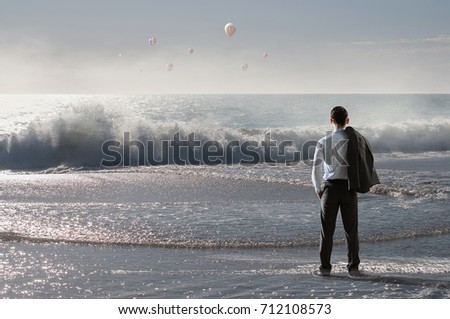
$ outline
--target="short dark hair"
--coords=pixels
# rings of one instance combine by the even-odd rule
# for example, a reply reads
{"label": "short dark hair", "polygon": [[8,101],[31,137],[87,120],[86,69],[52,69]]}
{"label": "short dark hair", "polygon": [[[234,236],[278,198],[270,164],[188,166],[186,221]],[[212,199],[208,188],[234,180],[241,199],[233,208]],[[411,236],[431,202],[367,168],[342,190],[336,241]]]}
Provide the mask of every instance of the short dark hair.
{"label": "short dark hair", "polygon": [[348,117],[348,113],[346,109],[342,106],[336,106],[331,110],[330,115],[336,124],[343,126],[346,124],[346,121]]}

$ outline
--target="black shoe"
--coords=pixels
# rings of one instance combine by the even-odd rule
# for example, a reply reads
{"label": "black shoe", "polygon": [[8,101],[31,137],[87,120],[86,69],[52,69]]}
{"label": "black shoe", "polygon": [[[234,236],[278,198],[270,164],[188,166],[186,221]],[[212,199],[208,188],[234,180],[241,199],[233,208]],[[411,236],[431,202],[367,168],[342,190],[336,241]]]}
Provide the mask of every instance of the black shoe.
{"label": "black shoe", "polygon": [[322,269],[322,268],[318,270],[317,275],[320,276],[327,277],[325,276],[330,276],[331,272],[331,269]]}
{"label": "black shoe", "polygon": [[348,276],[351,277],[361,277],[363,276],[359,269],[350,269],[348,272]]}

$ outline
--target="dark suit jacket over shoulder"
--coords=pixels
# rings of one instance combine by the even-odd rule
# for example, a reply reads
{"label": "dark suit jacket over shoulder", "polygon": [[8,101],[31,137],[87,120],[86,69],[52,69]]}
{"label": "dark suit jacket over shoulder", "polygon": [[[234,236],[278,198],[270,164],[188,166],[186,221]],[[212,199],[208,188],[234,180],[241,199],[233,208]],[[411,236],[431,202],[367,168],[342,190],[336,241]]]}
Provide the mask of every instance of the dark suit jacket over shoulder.
{"label": "dark suit jacket over shoulder", "polygon": [[347,126],[346,131],[349,139],[348,146],[348,169],[349,187],[357,192],[362,193],[368,192],[373,185],[380,184],[374,165],[374,158],[369,143],[365,137],[358,132],[353,127]]}

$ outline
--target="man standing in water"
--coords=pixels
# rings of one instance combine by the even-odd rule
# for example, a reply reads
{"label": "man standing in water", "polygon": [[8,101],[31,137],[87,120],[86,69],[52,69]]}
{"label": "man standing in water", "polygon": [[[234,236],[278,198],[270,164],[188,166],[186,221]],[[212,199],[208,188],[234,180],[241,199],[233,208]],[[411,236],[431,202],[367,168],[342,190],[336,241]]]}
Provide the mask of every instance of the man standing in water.
{"label": "man standing in water", "polygon": [[318,274],[322,276],[329,276],[332,266],[330,262],[337,216],[340,208],[347,244],[347,252],[348,260],[347,269],[350,276],[357,276],[361,275],[358,268],[360,263],[359,254],[358,223],[358,205],[356,192],[367,192],[372,185],[379,183],[376,173],[373,167],[373,157],[367,140],[352,128],[346,127],[349,123],[348,112],[343,106],[336,106],[330,112],[330,122],[334,127],[334,131],[318,141],[314,156],[312,175],[312,181],[316,192],[321,202],[321,224],[320,257],[321,263]]}

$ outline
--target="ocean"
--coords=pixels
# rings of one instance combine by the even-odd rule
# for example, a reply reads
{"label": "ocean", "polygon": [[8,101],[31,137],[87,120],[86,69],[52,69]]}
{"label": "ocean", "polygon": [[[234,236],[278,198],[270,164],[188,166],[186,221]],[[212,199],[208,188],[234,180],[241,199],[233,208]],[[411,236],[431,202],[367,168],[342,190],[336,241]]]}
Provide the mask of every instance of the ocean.
{"label": "ocean", "polygon": [[[0,298],[450,298],[450,95],[326,95],[0,95]],[[334,105],[343,105],[349,110],[350,124],[366,136],[374,150],[375,163],[381,182],[368,193],[359,195],[360,268],[371,276],[354,280],[346,275],[346,249],[342,224],[338,218],[332,261],[334,276],[320,279],[310,274],[319,267],[318,251],[320,226],[319,205],[310,180],[312,152],[316,141],[330,131],[329,112]]]}

